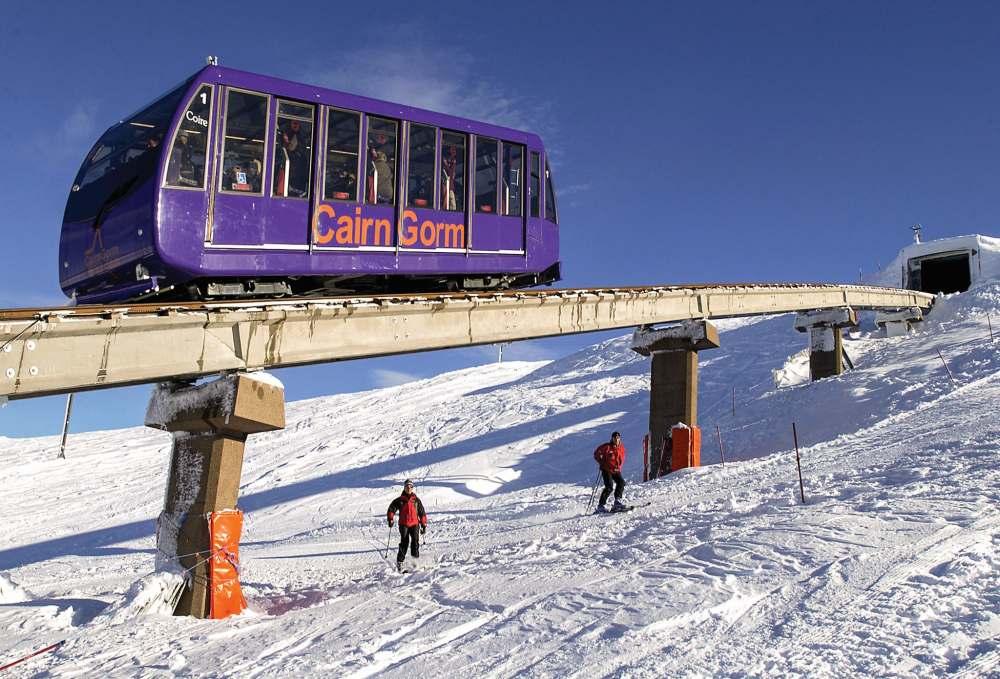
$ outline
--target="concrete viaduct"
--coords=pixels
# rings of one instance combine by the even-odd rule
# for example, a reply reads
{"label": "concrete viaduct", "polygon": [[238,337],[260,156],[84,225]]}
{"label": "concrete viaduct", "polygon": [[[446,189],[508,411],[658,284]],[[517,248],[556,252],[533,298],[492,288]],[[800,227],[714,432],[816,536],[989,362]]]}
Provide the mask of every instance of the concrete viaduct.
{"label": "concrete viaduct", "polygon": [[[472,293],[174,303],[138,303],[107,306],[0,310],[0,401],[144,383],[159,383],[147,411],[146,424],[175,433],[165,506],[158,523],[157,547],[161,557],[176,559],[193,574],[176,613],[212,618],[211,561],[179,556],[206,552],[211,546],[206,514],[236,509],[246,436],[284,428],[284,392],[278,385],[254,377],[253,372],[266,369],[635,327],[633,350],[651,357],[650,432],[656,470],[658,445],[672,423],[697,424],[697,352],[720,346],[712,319],[799,311],[794,328],[810,334],[810,363],[813,380],[842,372],[841,328],[857,325],[857,310],[875,310],[888,335],[905,333],[932,306],[934,296],[910,290],[860,286],[785,284],[723,284],[593,289],[558,289]],[[196,386],[192,381],[211,375],[219,378]]]}

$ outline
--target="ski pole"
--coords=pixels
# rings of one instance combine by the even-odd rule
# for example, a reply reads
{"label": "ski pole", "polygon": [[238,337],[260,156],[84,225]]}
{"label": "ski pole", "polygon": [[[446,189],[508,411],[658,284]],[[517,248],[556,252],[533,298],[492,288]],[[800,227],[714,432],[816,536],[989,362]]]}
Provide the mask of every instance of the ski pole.
{"label": "ski pole", "polygon": [[380,554],[384,560],[387,560],[390,549],[392,536],[392,528],[390,525],[387,530],[389,530],[387,538],[387,542],[384,555],[380,549]]}
{"label": "ski pole", "polygon": [[48,646],[12,662],[6,664],[0,667],[0,672],[19,664],[29,659],[55,649],[65,643],[65,639],[54,644]]}
{"label": "ski pole", "polygon": [[589,513],[594,501],[596,494],[600,478],[601,476],[599,469],[595,480],[592,492],[590,499],[588,503],[586,512]]}
{"label": "ski pole", "polygon": [[800,485],[800,493],[802,504],[805,504],[804,492],[804,488],[801,471],[800,458],[797,436],[796,426],[793,421],[793,437],[795,448],[797,466]]}

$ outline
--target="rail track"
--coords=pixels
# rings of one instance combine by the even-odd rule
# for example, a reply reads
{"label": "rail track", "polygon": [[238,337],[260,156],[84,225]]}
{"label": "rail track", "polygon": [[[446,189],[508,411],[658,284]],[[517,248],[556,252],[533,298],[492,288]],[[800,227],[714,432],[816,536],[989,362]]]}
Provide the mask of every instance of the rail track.
{"label": "rail track", "polygon": [[[621,293],[639,293],[672,290],[698,290],[728,288],[752,289],[757,288],[785,288],[792,289],[807,288],[896,290],[890,288],[814,283],[754,282],[711,283],[581,288],[554,288],[487,291],[438,292],[426,293],[284,297],[180,301],[123,302],[114,304],[0,309],[0,322],[31,320],[48,316],[102,316],[112,314],[159,314],[174,311],[214,311],[237,309],[309,305],[335,305],[397,303],[473,299],[494,299],[499,297],[522,298],[540,298],[571,295],[603,295]],[[914,294],[931,297],[921,293]]]}
{"label": "rail track", "polygon": [[14,399],[133,384],[195,378],[214,374],[292,366],[624,328],[689,319],[710,319],[846,307],[857,309],[930,308],[934,296],[909,290],[863,286],[791,283],[727,283],[593,288],[553,288],[530,290],[177,302],[153,302],[0,310],[0,398]]}

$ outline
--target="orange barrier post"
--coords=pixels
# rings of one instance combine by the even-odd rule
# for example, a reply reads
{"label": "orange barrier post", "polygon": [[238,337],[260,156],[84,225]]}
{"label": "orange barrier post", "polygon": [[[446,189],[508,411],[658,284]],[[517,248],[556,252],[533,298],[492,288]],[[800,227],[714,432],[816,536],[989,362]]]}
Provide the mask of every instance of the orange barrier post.
{"label": "orange barrier post", "polygon": [[211,552],[209,574],[209,618],[220,619],[242,612],[247,606],[241,591],[239,580],[239,541],[242,529],[243,515],[240,510],[228,509],[212,512],[208,515],[210,548]]}
{"label": "orange barrier post", "polygon": [[688,426],[682,423],[677,423],[672,429],[671,471],[676,471],[683,468],[700,466],[701,431],[698,426]]}

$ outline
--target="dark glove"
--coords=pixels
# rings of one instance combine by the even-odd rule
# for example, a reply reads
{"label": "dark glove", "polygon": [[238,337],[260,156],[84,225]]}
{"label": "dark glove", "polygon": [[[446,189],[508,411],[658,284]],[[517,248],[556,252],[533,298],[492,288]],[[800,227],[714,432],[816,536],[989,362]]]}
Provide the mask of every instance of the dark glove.
{"label": "dark glove", "polygon": [[393,519],[389,518],[387,522],[390,528],[394,526],[394,522]]}
{"label": "dark glove", "polygon": [[422,536],[423,535],[426,533],[426,526],[421,526],[420,532]]}

